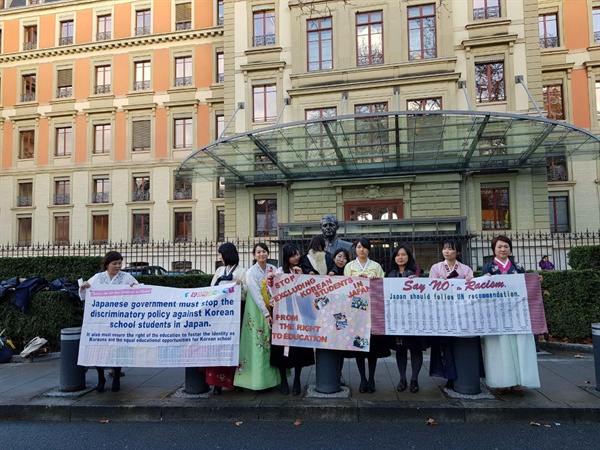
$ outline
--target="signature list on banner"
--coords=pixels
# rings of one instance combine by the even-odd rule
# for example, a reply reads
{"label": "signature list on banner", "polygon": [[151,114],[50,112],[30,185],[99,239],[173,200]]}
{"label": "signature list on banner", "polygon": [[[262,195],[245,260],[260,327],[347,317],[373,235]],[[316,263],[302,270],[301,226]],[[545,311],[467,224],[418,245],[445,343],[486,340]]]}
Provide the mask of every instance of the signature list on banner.
{"label": "signature list on banner", "polygon": [[532,331],[525,279],[524,275],[504,275],[476,278],[468,281],[460,279],[447,280],[422,278],[388,278],[383,280],[383,300],[385,323],[384,335],[428,335],[451,336],[493,335],[504,334],[530,334]]}
{"label": "signature list on banner", "polygon": [[241,287],[233,283],[216,287],[185,289],[140,285],[134,287],[94,286],[88,292],[84,315],[78,363],[83,366],[173,367],[216,366],[238,366]]}
{"label": "signature list on banner", "polygon": [[274,305],[273,316],[272,342],[276,345],[342,350],[368,351],[371,331],[370,312],[370,282],[369,278],[316,276],[312,275],[276,274],[271,291]]}

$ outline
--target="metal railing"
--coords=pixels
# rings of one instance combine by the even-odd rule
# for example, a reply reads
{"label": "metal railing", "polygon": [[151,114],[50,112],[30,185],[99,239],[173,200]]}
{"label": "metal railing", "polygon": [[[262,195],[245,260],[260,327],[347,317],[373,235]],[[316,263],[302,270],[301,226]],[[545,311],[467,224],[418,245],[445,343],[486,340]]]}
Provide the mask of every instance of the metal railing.
{"label": "metal railing", "polygon": [[151,30],[150,27],[136,27],[135,30],[135,34],[136,36],[147,35],[151,34]]}
{"label": "metal railing", "polygon": [[69,36],[65,37],[61,37],[59,40],[59,44],[60,46],[69,45],[73,44],[73,36]]}
{"label": "metal railing", "polygon": [[30,196],[18,196],[17,199],[17,206],[20,207],[28,206],[32,206],[32,197]]}
{"label": "metal railing", "polygon": [[36,99],[36,93],[34,92],[28,92],[30,93],[25,93],[21,94],[21,101],[24,102],[35,101]]}
{"label": "metal railing", "polygon": [[56,95],[57,98],[69,98],[73,96],[73,88],[69,86],[70,87],[64,87],[64,86],[58,88]]}
{"label": "metal railing", "polygon": [[185,77],[176,77],[175,80],[175,87],[192,86],[192,78],[191,76],[187,76]]}
{"label": "metal railing", "polygon": [[276,44],[275,43],[275,35],[273,34],[269,34],[265,35],[258,35],[253,37],[253,46],[256,47],[267,46]]}
{"label": "metal railing", "polygon": [[23,45],[23,50],[25,51],[29,50],[33,50],[37,48],[37,42],[24,42]]}
{"label": "metal railing", "polygon": [[[125,264],[143,261],[151,265],[158,265],[170,270],[173,265],[185,261],[189,267],[212,274],[218,265],[217,249],[224,241],[197,240],[181,242],[155,241],[142,237],[129,242],[105,242],[73,243],[59,246],[54,243],[44,244],[14,244],[0,245],[0,258],[11,257],[56,256],[102,256],[109,250],[117,250],[124,256]],[[442,246],[445,239],[454,238],[463,244],[462,261],[474,269],[480,269],[484,263],[491,260],[493,256],[490,244],[492,237],[499,233],[481,234],[445,235],[419,235],[391,237],[367,236],[371,239],[372,247],[370,257],[381,264],[385,270],[389,270],[392,250],[400,244],[406,245],[413,253],[419,266],[426,271],[434,264],[442,259]],[[546,254],[557,270],[570,270],[567,258],[568,251],[574,247],[588,245],[600,245],[600,230],[572,233],[556,234],[544,232],[505,233],[512,239],[514,260],[524,265],[527,270],[539,270],[539,262]],[[240,255],[240,265],[247,268],[254,263],[252,252],[254,245],[259,242],[265,242],[270,250],[270,262],[277,265],[282,245],[289,242],[297,245],[302,253],[306,250],[309,242],[308,237],[280,241],[274,237],[251,238],[253,237],[224,239],[235,245]]]}
{"label": "metal railing", "polygon": [[176,25],[176,31],[189,30],[191,30],[191,21],[185,21],[183,22],[177,22]]}
{"label": "metal railing", "polygon": [[55,194],[53,200],[53,204],[56,205],[69,205],[70,203],[70,194]]}
{"label": "metal railing", "polygon": [[473,20],[482,20],[490,18],[500,18],[500,6],[490,6],[492,7],[476,8],[473,11]]}
{"label": "metal railing", "polygon": [[133,89],[134,91],[147,90],[151,89],[151,82],[149,81],[135,81],[133,85]]}
{"label": "metal railing", "polygon": [[105,192],[98,192],[92,194],[92,203],[108,203],[109,201],[109,193]]}
{"label": "metal railing", "polygon": [[94,93],[97,94],[106,94],[111,92],[112,88],[110,84],[106,84],[108,85],[96,85],[94,88]]}
{"label": "metal railing", "polygon": [[99,41],[110,40],[111,38],[111,32],[109,31],[107,32],[100,32],[96,33],[96,40]]}

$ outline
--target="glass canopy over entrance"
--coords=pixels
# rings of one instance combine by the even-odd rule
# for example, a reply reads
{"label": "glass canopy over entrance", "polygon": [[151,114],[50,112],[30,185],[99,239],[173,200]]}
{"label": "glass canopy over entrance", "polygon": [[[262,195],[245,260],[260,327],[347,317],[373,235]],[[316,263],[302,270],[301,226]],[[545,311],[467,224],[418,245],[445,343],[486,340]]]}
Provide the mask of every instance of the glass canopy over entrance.
{"label": "glass canopy over entrance", "polygon": [[277,125],[220,139],[194,152],[178,167],[177,176],[196,177],[212,180],[222,177],[226,183],[260,184],[309,180],[324,180],[446,172],[480,172],[540,167],[546,167],[548,157],[558,156],[572,160],[596,160],[600,158],[600,139],[593,133],[569,124],[538,117],[502,113],[442,110],[419,113],[412,111],[351,115]]}

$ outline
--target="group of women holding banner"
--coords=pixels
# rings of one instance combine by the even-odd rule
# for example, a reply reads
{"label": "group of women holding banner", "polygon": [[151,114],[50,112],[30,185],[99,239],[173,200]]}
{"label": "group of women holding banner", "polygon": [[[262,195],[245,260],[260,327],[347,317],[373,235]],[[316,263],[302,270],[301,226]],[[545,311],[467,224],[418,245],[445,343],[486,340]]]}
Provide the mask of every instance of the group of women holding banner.
{"label": "group of women holding banner", "polygon": [[[272,323],[268,284],[275,273],[294,273],[360,276],[372,279],[387,277],[419,277],[424,275],[408,247],[400,245],[392,253],[389,272],[385,274],[380,264],[368,258],[372,246],[367,238],[356,239],[354,247],[356,258],[351,260],[346,250],[340,249],[333,255],[326,254],[323,236],[315,236],[310,243],[308,252],[303,256],[293,243],[282,246],[282,267],[277,268],[267,263],[269,249],[263,242],[255,245],[253,252],[256,263],[245,272],[237,267],[238,258],[227,262],[221,249],[226,245],[232,253],[235,248],[232,244],[225,244],[219,250],[225,266],[214,275],[213,284],[234,280],[245,285],[247,294],[243,313],[240,346],[240,364],[233,372],[225,368],[207,369],[207,382],[215,385],[215,393],[220,393],[220,387],[234,387],[263,390],[279,385],[282,394],[290,394],[287,376],[289,369],[294,368],[292,393],[298,395],[301,391],[300,375],[303,367],[315,364],[313,350],[305,348],[272,346],[270,340]],[[446,388],[452,389],[456,376],[453,348],[459,338],[441,337],[429,339],[419,336],[387,336],[371,335],[370,352],[345,352],[344,356],[356,358],[360,378],[359,393],[376,392],[375,374],[378,358],[390,356],[390,349],[394,350],[400,378],[397,391],[419,392],[418,378],[423,362],[423,351],[431,347],[430,375],[447,379]],[[533,335],[500,335],[482,337],[483,354],[479,353],[478,362],[475,366],[490,387],[496,388],[496,393],[522,395],[522,387],[534,388],[540,385],[537,367],[537,360]],[[461,245],[453,239],[443,242],[442,255],[444,259],[431,267],[428,277],[446,279],[459,278],[468,280],[473,277],[472,269],[459,261]],[[491,247],[494,254],[494,261],[483,266],[482,275],[494,275],[524,273],[524,268],[509,259],[513,244],[505,235],[492,239]],[[410,384],[407,378],[408,352],[410,352],[411,370]],[[368,360],[368,374],[364,362]]]}

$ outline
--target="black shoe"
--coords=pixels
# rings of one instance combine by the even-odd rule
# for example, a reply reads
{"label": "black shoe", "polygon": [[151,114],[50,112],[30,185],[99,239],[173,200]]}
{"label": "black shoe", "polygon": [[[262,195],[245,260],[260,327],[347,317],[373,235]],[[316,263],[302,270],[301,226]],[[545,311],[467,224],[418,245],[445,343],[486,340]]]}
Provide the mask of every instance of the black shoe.
{"label": "black shoe", "polygon": [[96,387],[96,391],[99,392],[104,392],[106,380],[104,374],[104,369],[98,369],[97,367],[98,378],[98,382]]}
{"label": "black shoe", "polygon": [[411,380],[410,385],[410,392],[413,393],[417,393],[419,390],[419,386],[417,381],[415,380]]}
{"label": "black shoe", "polygon": [[376,390],[375,386],[375,382],[373,380],[372,382],[368,382],[368,384],[367,389],[369,393],[374,393]]}
{"label": "black shoe", "polygon": [[368,391],[368,387],[366,379],[365,381],[361,381],[359,388],[359,392],[362,393],[364,393]]}
{"label": "black shoe", "polygon": [[405,379],[401,379],[397,387],[397,391],[402,392],[406,390],[407,388],[407,380]]}
{"label": "black shoe", "polygon": [[214,386],[213,395],[221,395],[222,393],[222,387],[218,386]]}
{"label": "black shoe", "polygon": [[281,394],[286,395],[288,395],[290,391],[289,390],[289,386],[287,380],[284,383],[283,380],[280,386],[280,390]]}
{"label": "black shoe", "polygon": [[445,388],[448,389],[453,390],[454,388],[454,380],[447,380],[446,385],[445,383]]}
{"label": "black shoe", "polygon": [[120,389],[120,377],[114,377],[113,379],[112,386],[111,388],[112,392],[118,392]]}
{"label": "black shoe", "polygon": [[295,395],[299,395],[301,392],[301,385],[299,380],[294,380],[292,391],[292,394]]}

